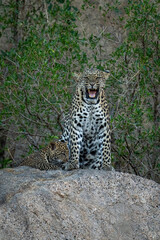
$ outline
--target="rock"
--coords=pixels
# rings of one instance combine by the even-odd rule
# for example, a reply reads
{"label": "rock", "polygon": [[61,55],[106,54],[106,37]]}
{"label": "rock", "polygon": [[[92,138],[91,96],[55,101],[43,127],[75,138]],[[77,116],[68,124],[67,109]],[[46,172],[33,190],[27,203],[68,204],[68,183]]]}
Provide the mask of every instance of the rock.
{"label": "rock", "polygon": [[159,205],[160,189],[158,184],[152,181],[133,175],[115,172],[111,172],[91,170],[76,170],[67,172],[58,170],[56,171],[42,171],[27,167],[21,167],[13,169],[0,170],[0,240],[58,240],[134,240],[160,240],[160,212]]}

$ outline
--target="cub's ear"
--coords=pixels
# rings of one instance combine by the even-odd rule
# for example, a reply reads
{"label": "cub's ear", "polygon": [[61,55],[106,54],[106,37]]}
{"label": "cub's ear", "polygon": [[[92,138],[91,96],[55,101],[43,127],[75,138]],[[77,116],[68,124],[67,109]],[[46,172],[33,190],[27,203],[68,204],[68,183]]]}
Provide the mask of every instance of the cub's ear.
{"label": "cub's ear", "polygon": [[110,75],[110,71],[108,70],[104,70],[103,73],[106,80],[107,80]]}
{"label": "cub's ear", "polygon": [[81,74],[82,73],[73,73],[72,75],[74,80],[78,82],[80,78]]}
{"label": "cub's ear", "polygon": [[53,142],[51,142],[50,145],[51,149],[54,150],[55,150],[56,146],[57,145]]}

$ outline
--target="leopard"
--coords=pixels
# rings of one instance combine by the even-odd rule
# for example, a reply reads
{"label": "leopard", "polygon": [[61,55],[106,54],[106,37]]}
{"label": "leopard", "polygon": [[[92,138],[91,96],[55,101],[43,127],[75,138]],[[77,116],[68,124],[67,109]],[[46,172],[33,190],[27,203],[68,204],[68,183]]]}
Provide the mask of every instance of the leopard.
{"label": "leopard", "polygon": [[64,141],[68,142],[69,154],[69,161],[63,166],[65,170],[69,170],[81,168],[84,169],[88,168],[93,169],[97,169],[114,170],[111,164],[111,137],[110,124],[109,107],[106,99],[105,92],[105,83],[108,78],[111,72],[108,70],[103,71],[95,68],[88,69],[83,72],[78,74],[74,74],[74,78],[76,79],[77,83],[75,93],[73,97],[71,105],[70,110],[66,116],[63,125],[64,129],[61,138],[62,143]]}
{"label": "leopard", "polygon": [[27,166],[38,169],[43,170],[58,170],[62,169],[64,163],[65,164],[69,159],[69,150],[66,142],[56,141],[52,142],[50,142],[47,146],[43,148],[39,151],[32,154],[25,158],[18,166]]}

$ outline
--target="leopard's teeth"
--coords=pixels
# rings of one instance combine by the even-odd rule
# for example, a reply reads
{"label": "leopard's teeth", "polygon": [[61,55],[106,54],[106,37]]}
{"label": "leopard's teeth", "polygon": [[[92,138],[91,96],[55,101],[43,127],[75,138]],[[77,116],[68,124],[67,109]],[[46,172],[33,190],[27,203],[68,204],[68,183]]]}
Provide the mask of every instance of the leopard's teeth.
{"label": "leopard's teeth", "polygon": [[96,90],[88,90],[89,97],[91,98],[95,98],[96,96]]}

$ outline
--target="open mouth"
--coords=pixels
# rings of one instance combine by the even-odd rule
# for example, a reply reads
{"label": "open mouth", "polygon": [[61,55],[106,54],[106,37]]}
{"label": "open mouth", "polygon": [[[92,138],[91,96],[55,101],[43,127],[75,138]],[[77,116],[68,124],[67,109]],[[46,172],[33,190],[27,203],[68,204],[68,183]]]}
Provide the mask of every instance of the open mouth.
{"label": "open mouth", "polygon": [[86,97],[92,99],[93,99],[97,98],[99,90],[98,92],[98,89],[86,89]]}

